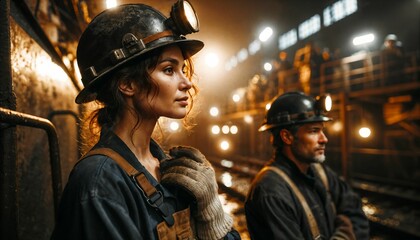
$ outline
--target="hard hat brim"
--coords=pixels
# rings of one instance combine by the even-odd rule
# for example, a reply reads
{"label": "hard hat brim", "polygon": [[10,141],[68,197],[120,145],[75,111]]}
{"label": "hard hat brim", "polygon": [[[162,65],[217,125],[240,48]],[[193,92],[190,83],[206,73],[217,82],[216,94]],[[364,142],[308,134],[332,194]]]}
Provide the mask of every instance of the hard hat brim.
{"label": "hard hat brim", "polygon": [[318,122],[326,122],[331,121],[334,119],[324,116],[317,116],[304,120],[294,121],[286,123],[280,124],[264,124],[257,130],[260,132],[266,131],[274,128],[283,127],[299,124],[313,123]]}

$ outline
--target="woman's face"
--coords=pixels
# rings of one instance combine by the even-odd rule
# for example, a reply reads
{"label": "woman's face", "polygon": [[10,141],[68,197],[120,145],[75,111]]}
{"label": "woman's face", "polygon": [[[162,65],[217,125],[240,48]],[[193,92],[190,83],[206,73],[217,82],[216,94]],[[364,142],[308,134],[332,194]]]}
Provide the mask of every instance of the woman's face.
{"label": "woman's face", "polygon": [[164,49],[158,61],[156,66],[150,74],[151,79],[158,86],[158,90],[157,94],[151,94],[146,98],[140,96],[139,102],[140,100],[141,109],[143,109],[142,114],[149,114],[155,117],[182,118],[186,116],[189,96],[187,91],[192,88],[192,83],[186,76],[184,72],[185,66],[184,58],[181,50],[178,46],[174,45]]}

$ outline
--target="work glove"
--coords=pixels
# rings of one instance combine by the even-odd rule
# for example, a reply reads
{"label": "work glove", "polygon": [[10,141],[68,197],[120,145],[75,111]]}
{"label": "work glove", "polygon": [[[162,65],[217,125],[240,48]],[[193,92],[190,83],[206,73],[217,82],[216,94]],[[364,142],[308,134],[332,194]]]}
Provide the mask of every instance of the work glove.
{"label": "work glove", "polygon": [[218,196],[218,188],[214,170],[211,165],[202,153],[195,148],[180,146],[170,149],[169,154],[171,157],[161,161],[160,167],[161,173],[161,183],[165,185],[174,185],[180,187],[185,190],[194,197],[196,204],[191,210],[195,223],[196,236],[200,239],[222,239],[232,228],[232,219],[228,214],[223,211],[222,205]]}
{"label": "work glove", "polygon": [[335,231],[333,235],[330,239],[331,240],[356,240],[356,238],[353,229],[352,222],[347,216],[340,214],[336,216],[335,221]]}

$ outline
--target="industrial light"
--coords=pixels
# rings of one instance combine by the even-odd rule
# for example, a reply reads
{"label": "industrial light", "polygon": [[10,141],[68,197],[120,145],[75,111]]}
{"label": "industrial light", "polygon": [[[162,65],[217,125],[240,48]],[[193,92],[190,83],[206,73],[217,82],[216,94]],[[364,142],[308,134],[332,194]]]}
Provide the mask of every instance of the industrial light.
{"label": "industrial light", "polygon": [[331,125],[331,129],[335,132],[339,132],[341,131],[343,127],[341,122],[340,121],[336,121]]}
{"label": "industrial light", "polygon": [[242,97],[238,94],[234,94],[232,97],[232,100],[235,102],[239,102],[241,98]]}
{"label": "industrial light", "polygon": [[372,33],[360,36],[353,38],[353,40],[352,42],[354,46],[362,45],[363,44],[367,44],[373,42],[375,38],[374,34],[370,34]]}
{"label": "industrial light", "polygon": [[210,110],[210,115],[214,117],[218,116],[219,114],[219,109],[216,107],[211,107]]}
{"label": "industrial light", "polygon": [[221,160],[221,165],[224,167],[228,168],[232,168],[234,165],[234,163],[232,161],[224,159]]}
{"label": "industrial light", "polygon": [[229,149],[230,147],[230,145],[228,141],[224,140],[221,142],[220,141],[220,146],[221,150],[224,150],[225,151]]}
{"label": "industrial light", "polygon": [[234,135],[238,133],[238,127],[236,125],[232,125],[230,128],[230,133]]}
{"label": "industrial light", "polygon": [[228,134],[230,130],[230,127],[228,125],[224,125],[223,127],[222,125],[222,133],[224,134]]}
{"label": "industrial light", "polygon": [[271,36],[272,36],[273,32],[272,28],[268,27],[267,27],[260,33],[259,38],[259,40],[263,42],[267,41]]}
{"label": "industrial light", "polygon": [[222,179],[222,183],[227,187],[232,187],[233,183],[232,182],[232,175],[228,172],[224,172],[221,177]]}
{"label": "industrial light", "polygon": [[257,40],[255,40],[249,44],[248,49],[250,55],[253,55],[258,52],[261,48],[261,42]]}
{"label": "industrial light", "polygon": [[178,122],[174,121],[172,122],[171,122],[169,126],[171,130],[171,131],[175,132],[180,128],[180,124]]}
{"label": "industrial light", "polygon": [[363,138],[367,138],[371,135],[371,131],[370,128],[366,127],[361,127],[358,132],[359,132],[359,135]]}
{"label": "industrial light", "polygon": [[115,0],[107,0],[106,3],[107,9],[109,9],[117,6],[117,1]]}
{"label": "industrial light", "polygon": [[216,53],[209,53],[206,55],[205,62],[206,60],[206,65],[210,67],[210,68],[214,68],[218,66],[219,62],[219,58]]}
{"label": "industrial light", "polygon": [[212,134],[217,135],[220,133],[220,127],[216,125],[214,125],[211,129]]}
{"label": "industrial light", "polygon": [[249,115],[245,115],[247,116],[244,116],[244,121],[249,124],[253,122],[253,117]]}
{"label": "industrial light", "polygon": [[271,71],[273,67],[271,63],[267,62],[264,64],[264,70],[268,71],[267,72]]}

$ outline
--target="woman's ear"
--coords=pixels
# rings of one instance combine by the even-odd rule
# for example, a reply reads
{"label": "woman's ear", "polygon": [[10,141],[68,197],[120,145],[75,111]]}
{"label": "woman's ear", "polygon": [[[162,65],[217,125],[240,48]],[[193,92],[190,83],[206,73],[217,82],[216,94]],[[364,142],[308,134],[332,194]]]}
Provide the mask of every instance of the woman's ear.
{"label": "woman's ear", "polygon": [[131,81],[121,81],[118,86],[120,92],[121,91],[124,95],[129,96],[133,96],[135,93],[137,88],[136,88],[135,84]]}
{"label": "woman's ear", "polygon": [[290,145],[293,141],[293,135],[290,133],[291,132],[285,129],[281,129],[283,130],[280,130],[280,137],[282,140],[286,145]]}

